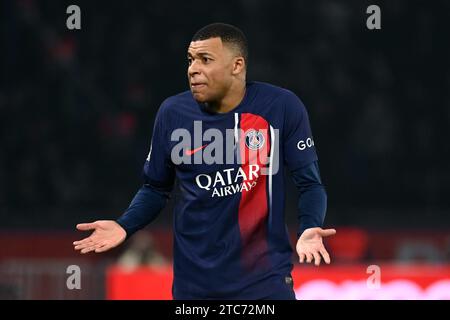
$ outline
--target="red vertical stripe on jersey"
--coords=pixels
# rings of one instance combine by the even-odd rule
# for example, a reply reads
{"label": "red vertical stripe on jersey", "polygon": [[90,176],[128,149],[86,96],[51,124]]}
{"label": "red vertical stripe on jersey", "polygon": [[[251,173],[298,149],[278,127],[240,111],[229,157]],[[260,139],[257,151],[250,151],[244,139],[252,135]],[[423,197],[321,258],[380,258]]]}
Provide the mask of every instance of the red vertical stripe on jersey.
{"label": "red vertical stripe on jersey", "polygon": [[[266,255],[268,247],[267,238],[267,227],[268,209],[267,190],[266,186],[267,182],[267,176],[261,174],[261,169],[267,165],[270,151],[270,138],[268,122],[263,118],[257,115],[246,113],[242,113],[240,123],[241,133],[240,140],[240,153],[241,157],[244,161],[241,167],[245,173],[247,179],[242,182],[248,187],[248,191],[244,188],[241,193],[241,198],[239,206],[239,224],[242,244],[243,244],[242,254],[244,265],[247,269],[252,269],[257,265],[261,267],[266,264]],[[262,134],[264,138],[264,144],[258,149],[252,150],[247,146],[246,137],[253,130]],[[250,176],[250,170],[255,171],[255,165],[259,166],[257,179],[254,174]],[[253,145],[258,145],[258,139],[252,139]]]}

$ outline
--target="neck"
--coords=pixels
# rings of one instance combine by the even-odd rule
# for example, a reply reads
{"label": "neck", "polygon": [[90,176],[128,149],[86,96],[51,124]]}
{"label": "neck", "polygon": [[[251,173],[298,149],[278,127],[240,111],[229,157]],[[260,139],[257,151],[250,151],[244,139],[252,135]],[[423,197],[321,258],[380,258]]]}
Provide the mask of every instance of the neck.
{"label": "neck", "polygon": [[246,85],[245,81],[236,84],[231,87],[227,94],[223,97],[221,101],[209,103],[208,104],[211,110],[218,113],[226,113],[231,111],[239,105],[244,98],[246,89]]}

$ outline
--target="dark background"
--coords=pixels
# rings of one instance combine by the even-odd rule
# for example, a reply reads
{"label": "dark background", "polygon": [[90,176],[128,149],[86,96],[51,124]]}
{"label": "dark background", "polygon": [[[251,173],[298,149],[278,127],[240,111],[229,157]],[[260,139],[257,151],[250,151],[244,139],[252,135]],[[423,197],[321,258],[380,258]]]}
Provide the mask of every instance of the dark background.
{"label": "dark background", "polygon": [[[226,22],[240,27],[247,36],[250,47],[248,80],[264,81],[290,89],[300,97],[308,109],[323,181],[328,191],[328,211],[325,225],[339,230],[326,244],[336,268],[352,265],[364,275],[369,264],[407,263],[399,274],[405,277],[414,273],[430,276],[450,261],[450,62],[450,1],[305,1],[233,0],[224,2],[210,1],[80,1],[0,0],[0,299],[99,299],[111,297],[106,285],[114,267],[161,266],[169,273],[172,255],[171,202],[151,226],[121,246],[102,254],[81,255],[73,250],[72,242],[86,235],[75,230],[76,223],[115,218],[121,215],[142,183],[141,171],[148,153],[156,111],[163,100],[188,88],[186,52],[192,35],[204,25],[214,22]],[[288,226],[294,235],[297,224],[297,191],[288,177],[286,214]],[[83,290],[68,290],[66,268],[70,265],[80,266],[83,273]],[[81,30],[68,30],[66,9],[71,3],[81,7]],[[381,7],[381,30],[368,30],[366,9],[371,3]],[[414,268],[425,262],[436,267],[425,272]]]}
{"label": "dark background", "polygon": [[[1,1],[0,76],[0,212],[2,229],[73,229],[76,222],[115,218],[123,212],[141,183],[141,170],[148,151],[155,114],[161,102],[167,97],[187,89],[185,54],[192,35],[205,24],[218,21],[235,24],[245,32],[249,40],[250,54],[248,79],[269,82],[292,90],[302,99],[308,110],[320,161],[321,173],[329,195],[328,225],[351,225],[369,228],[448,228],[450,220],[450,168],[449,145],[450,99],[449,31],[450,3],[446,1],[390,1],[373,3],[364,1],[237,1],[217,2],[131,1],[127,2],[85,1],[21,1]],[[366,8],[370,3],[381,6],[382,30],[366,29]],[[68,30],[66,8],[71,3],[81,7],[81,30]],[[287,216],[290,224],[295,224],[297,190],[290,181],[287,196]],[[154,223],[165,225],[171,220],[170,210],[166,210]]]}

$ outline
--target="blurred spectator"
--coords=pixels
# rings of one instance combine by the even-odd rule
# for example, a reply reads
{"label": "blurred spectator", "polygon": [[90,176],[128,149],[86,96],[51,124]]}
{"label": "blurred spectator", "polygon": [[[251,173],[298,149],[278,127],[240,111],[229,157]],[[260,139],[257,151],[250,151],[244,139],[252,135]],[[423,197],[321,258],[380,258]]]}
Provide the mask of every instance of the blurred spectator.
{"label": "blurred spectator", "polygon": [[444,261],[444,257],[439,249],[433,243],[424,241],[410,241],[402,244],[398,249],[396,257],[397,261],[403,263],[441,263]]}
{"label": "blurred spectator", "polygon": [[132,269],[141,266],[149,266],[147,267],[162,266],[168,264],[169,262],[163,255],[159,253],[155,246],[153,237],[150,233],[143,231],[137,233],[130,239],[130,243],[128,243],[126,248],[118,260],[118,265],[119,265],[125,268]]}

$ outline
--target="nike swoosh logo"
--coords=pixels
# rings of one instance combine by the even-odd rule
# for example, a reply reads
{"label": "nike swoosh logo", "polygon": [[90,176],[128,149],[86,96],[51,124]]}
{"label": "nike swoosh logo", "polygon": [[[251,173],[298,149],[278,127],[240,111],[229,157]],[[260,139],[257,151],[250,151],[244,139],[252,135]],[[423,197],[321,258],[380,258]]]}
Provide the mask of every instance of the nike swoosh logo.
{"label": "nike swoosh logo", "polygon": [[202,146],[192,150],[187,149],[185,152],[186,155],[188,156],[192,155],[198,151],[206,147],[209,144],[206,144]]}

